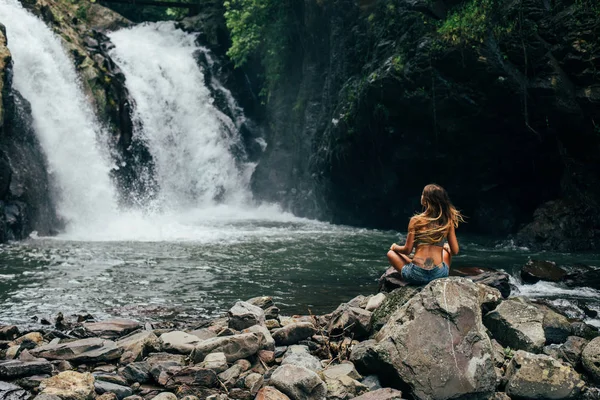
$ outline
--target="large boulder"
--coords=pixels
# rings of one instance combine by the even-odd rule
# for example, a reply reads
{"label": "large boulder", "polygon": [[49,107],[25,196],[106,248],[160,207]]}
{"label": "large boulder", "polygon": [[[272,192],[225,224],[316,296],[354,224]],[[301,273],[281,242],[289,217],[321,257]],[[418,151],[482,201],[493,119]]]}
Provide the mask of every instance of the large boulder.
{"label": "large boulder", "polygon": [[214,338],[203,341],[196,346],[190,356],[194,363],[202,362],[209,353],[220,352],[224,353],[228,362],[233,362],[239,359],[250,357],[258,352],[262,347],[265,341],[264,335],[255,332],[229,336],[219,337]]}
{"label": "large boulder", "polygon": [[532,284],[541,281],[560,282],[565,278],[566,274],[565,270],[557,266],[555,262],[536,260],[529,260],[526,265],[522,267],[520,274],[523,282]]}
{"label": "large boulder", "polygon": [[272,336],[278,346],[283,346],[295,344],[302,340],[310,337],[316,333],[318,329],[315,329],[314,324],[310,322],[297,322],[286,325],[282,328],[273,331]]}
{"label": "large boulder", "polygon": [[162,350],[169,352],[184,354],[189,354],[192,352],[196,345],[202,341],[197,336],[180,331],[174,331],[172,332],[165,333],[160,336],[159,341],[161,344]]}
{"label": "large boulder", "polygon": [[64,371],[53,377],[46,379],[41,383],[39,388],[41,393],[45,394],[58,396],[63,400],[94,400],[95,394],[94,377],[89,373],[81,373],[73,371]]}
{"label": "large boulder", "polygon": [[448,399],[462,396],[467,397],[488,396],[494,393],[497,385],[492,344],[481,321],[483,306],[490,307],[501,299],[500,292],[487,286],[475,283],[463,278],[446,278],[435,280],[424,287],[422,291],[391,315],[388,322],[375,337],[377,344],[367,352],[376,355],[371,365],[375,368],[382,379],[392,384],[410,387],[415,398],[420,399]]}
{"label": "large boulder", "polygon": [[269,383],[294,400],[324,400],[327,393],[327,386],[316,373],[306,368],[294,365],[284,365],[277,368],[273,373]]}
{"label": "large boulder", "polygon": [[538,355],[519,350],[516,352],[506,370],[506,393],[512,398],[537,399],[577,399],[584,385],[578,373],[570,366],[562,363],[553,358],[546,355]]}
{"label": "large boulder", "polygon": [[121,339],[116,342],[117,347],[123,350],[120,360],[120,364],[126,364],[132,362],[139,361],[149,354],[160,350],[160,343],[158,337],[151,331],[144,331],[132,334]]}
{"label": "large boulder", "polygon": [[264,325],[265,321],[265,314],[263,309],[247,302],[238,301],[228,312],[229,317],[228,326],[233,329],[240,331],[255,325]]}
{"label": "large boulder", "polygon": [[127,319],[118,318],[99,322],[89,323],[83,323],[84,328],[97,336],[109,339],[114,339],[128,334],[142,327],[138,321]]}
{"label": "large boulder", "polygon": [[494,310],[485,315],[484,320],[484,324],[490,331],[493,337],[505,347],[537,353],[541,352],[546,340],[543,326],[544,316],[543,312],[537,307],[526,300],[519,298],[513,298],[503,302]]}
{"label": "large boulder", "polygon": [[581,356],[581,360],[584,368],[588,373],[596,382],[600,382],[600,337],[596,337],[587,344],[583,350]]}
{"label": "large boulder", "polygon": [[50,344],[31,349],[30,352],[34,356],[52,360],[65,360],[80,363],[91,362],[93,363],[106,362],[119,359],[123,351],[112,341],[99,338],[88,338],[60,344]]}
{"label": "large boulder", "polygon": [[569,321],[564,315],[560,314],[548,306],[541,304],[535,304],[543,314],[543,319],[542,326],[544,330],[544,334],[546,339],[546,344],[557,344],[564,343],[572,333],[571,323]]}
{"label": "large boulder", "polygon": [[370,330],[371,312],[365,310],[357,307],[352,307],[347,304],[342,304],[332,313],[331,318],[327,327],[327,330],[330,336],[350,335],[359,340],[368,336]]}
{"label": "large boulder", "polygon": [[0,361],[0,379],[12,379],[24,376],[50,374],[53,369],[51,363],[43,359],[29,361],[15,360]]}
{"label": "large boulder", "polygon": [[463,270],[460,272],[464,273],[468,272],[468,275],[453,275],[457,272],[453,268],[451,271],[451,275],[464,277],[469,279],[476,283],[480,283],[499,290],[503,298],[509,298],[511,291],[511,286],[509,282],[509,274],[504,272],[487,269],[473,268]]}
{"label": "large boulder", "polygon": [[375,332],[379,331],[387,322],[389,318],[397,309],[401,307],[420,291],[423,287],[419,286],[404,286],[395,289],[388,294],[386,298],[378,308],[371,314],[371,329]]}

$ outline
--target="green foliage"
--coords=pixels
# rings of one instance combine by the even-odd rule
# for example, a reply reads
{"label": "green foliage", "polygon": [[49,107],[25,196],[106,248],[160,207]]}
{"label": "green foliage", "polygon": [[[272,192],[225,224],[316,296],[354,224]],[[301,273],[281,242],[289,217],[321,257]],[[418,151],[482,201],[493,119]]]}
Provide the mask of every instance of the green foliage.
{"label": "green foliage", "polygon": [[290,40],[289,35],[292,27],[290,18],[291,4],[289,0],[229,0],[224,2],[226,23],[231,35],[232,44],[227,54],[234,62],[237,68],[244,65],[251,56],[257,56],[265,69],[267,88],[261,92],[264,96],[268,96],[269,91],[274,87],[284,73]]}
{"label": "green foliage", "polygon": [[85,21],[87,18],[87,14],[89,9],[89,5],[88,3],[84,3],[78,7],[75,14],[78,19]]}
{"label": "green foliage", "polygon": [[499,37],[506,33],[510,33],[514,28],[514,22],[510,24],[505,24],[495,19],[496,0],[471,0],[460,6],[455,12],[451,13],[438,29],[438,33],[441,35],[442,39],[456,45],[460,45],[482,43],[487,35],[491,33]]}

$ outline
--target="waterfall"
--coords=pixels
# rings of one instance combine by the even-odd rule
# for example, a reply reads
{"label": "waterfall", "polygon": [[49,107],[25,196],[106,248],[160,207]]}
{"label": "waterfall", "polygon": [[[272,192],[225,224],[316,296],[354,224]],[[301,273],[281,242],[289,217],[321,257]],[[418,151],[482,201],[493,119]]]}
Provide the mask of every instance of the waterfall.
{"label": "waterfall", "polygon": [[[205,85],[204,75],[196,61],[194,54],[207,51],[195,44],[195,36],[176,29],[173,23],[162,22],[144,24],[110,33],[109,37],[115,46],[110,55],[125,75],[128,89],[135,102],[134,119],[138,128],[134,132],[137,140],[143,140],[152,155],[155,165],[155,178],[159,187],[158,201],[160,210],[184,210],[198,208],[209,208],[219,204],[242,206],[250,204],[251,198],[248,182],[254,165],[239,159],[241,140],[238,130],[241,116],[237,115],[234,122],[214,106],[210,91]],[[238,155],[237,161],[233,153]]]}
{"label": "waterfall", "polygon": [[48,161],[49,172],[56,194],[58,212],[70,229],[94,224],[117,213],[115,193],[109,175],[111,164],[101,142],[106,137],[81,89],[73,63],[62,46],[61,41],[43,22],[28,12],[15,0],[0,0],[0,21],[6,26],[8,45],[13,57],[14,67],[13,85],[31,104],[35,130]]}

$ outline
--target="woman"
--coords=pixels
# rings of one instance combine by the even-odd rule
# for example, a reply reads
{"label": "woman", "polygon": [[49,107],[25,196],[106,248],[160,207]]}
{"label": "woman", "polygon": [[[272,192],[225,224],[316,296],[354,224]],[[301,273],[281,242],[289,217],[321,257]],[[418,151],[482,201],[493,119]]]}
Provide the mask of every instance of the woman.
{"label": "woman", "polygon": [[[449,276],[452,255],[458,255],[459,247],[455,232],[460,222],[464,222],[462,215],[452,204],[447,193],[440,185],[430,184],[424,188],[421,198],[421,203],[424,208],[423,212],[412,217],[409,223],[406,243],[403,247],[394,243],[387,254],[390,264],[401,273],[403,280],[411,284],[425,284],[435,279]],[[412,261],[408,256],[412,251],[414,246],[416,249]]]}

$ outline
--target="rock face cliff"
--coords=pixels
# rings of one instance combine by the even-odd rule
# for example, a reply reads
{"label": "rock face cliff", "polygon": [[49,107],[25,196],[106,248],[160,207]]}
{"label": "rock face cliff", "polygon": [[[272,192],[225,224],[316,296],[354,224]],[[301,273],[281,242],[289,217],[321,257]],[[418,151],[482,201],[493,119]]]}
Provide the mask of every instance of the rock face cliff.
{"label": "rock face cliff", "polygon": [[37,231],[41,234],[48,235],[58,228],[59,224],[52,201],[51,189],[47,173],[46,161],[32,126],[31,110],[29,104],[12,86],[12,57],[7,47],[6,32],[4,26],[0,24],[0,242],[23,239],[33,231]]}
{"label": "rock face cliff", "polygon": [[[265,114],[269,146],[254,175],[253,188],[261,198],[281,202],[297,214],[330,219],[337,223],[404,229],[409,216],[418,208],[422,186],[433,181],[446,187],[456,205],[470,217],[465,227],[476,232],[503,235],[515,232],[536,217],[517,237],[524,244],[550,248],[565,242],[563,248],[589,249],[598,244],[598,195],[600,124],[600,8],[595,1],[490,0],[454,1],[449,0],[305,1],[295,5],[295,33],[290,35],[285,76],[268,95]],[[548,221],[560,209],[560,225]]]}

